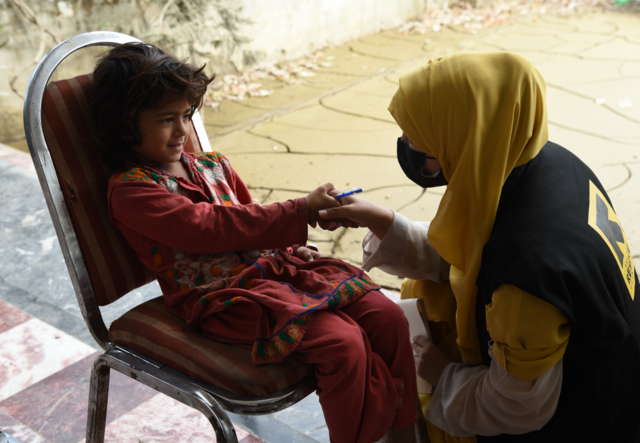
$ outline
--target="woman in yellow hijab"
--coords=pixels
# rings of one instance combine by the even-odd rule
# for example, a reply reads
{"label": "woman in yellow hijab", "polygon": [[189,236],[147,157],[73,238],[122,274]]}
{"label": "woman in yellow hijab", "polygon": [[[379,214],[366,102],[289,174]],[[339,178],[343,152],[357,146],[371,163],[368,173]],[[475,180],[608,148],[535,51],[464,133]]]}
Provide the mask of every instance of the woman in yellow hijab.
{"label": "woman in yellow hijab", "polygon": [[522,442],[601,441],[630,442],[640,440],[640,301],[635,300],[637,276],[626,236],[602,185],[588,167],[565,149],[549,141],[544,79],[524,57],[504,53],[460,53],[436,59],[400,79],[400,86],[388,109],[404,133],[398,141],[398,159],[407,176],[423,188],[448,184],[434,220],[414,223],[394,212],[358,198],[345,198],[342,207],[320,211],[325,218],[344,217],[371,229],[364,242],[364,269],[375,267],[406,278],[401,297],[424,299],[432,331],[433,343],[418,338],[415,343],[417,372],[436,387],[433,395],[420,395],[432,442],[469,442],[491,440]]}

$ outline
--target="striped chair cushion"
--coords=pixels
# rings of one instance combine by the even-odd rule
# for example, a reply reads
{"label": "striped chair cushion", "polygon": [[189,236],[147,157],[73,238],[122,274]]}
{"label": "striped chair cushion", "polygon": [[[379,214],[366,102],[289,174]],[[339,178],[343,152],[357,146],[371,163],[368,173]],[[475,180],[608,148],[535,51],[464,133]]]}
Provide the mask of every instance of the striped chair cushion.
{"label": "striped chair cushion", "polygon": [[124,345],[155,359],[196,379],[247,397],[258,397],[271,394],[292,385],[313,373],[313,366],[304,364],[292,355],[280,364],[254,366],[251,360],[251,350],[224,344],[205,338],[198,330],[188,326],[184,321],[164,309],[163,297],[158,297],[134,308],[112,323],[109,333],[110,339],[117,343]]}
{"label": "striped chair cushion", "polygon": [[[100,159],[92,145],[89,129],[87,105],[93,85],[89,74],[76,77],[51,83],[44,94],[42,111],[43,115],[42,121],[45,137],[74,226],[97,301],[100,306],[108,305],[134,289],[156,279],[153,275],[138,259],[134,251],[108,218],[107,199],[108,179],[114,170]],[[184,150],[191,151],[200,150],[200,145],[193,129]]]}

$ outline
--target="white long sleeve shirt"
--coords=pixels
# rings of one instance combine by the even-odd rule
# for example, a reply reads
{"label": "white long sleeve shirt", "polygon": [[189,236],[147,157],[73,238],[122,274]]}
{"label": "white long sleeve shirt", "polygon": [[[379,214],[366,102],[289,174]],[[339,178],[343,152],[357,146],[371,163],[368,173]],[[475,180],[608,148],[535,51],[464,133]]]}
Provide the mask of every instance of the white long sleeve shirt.
{"label": "white long sleeve shirt", "polygon": [[[472,367],[458,363],[450,363],[443,372],[426,412],[426,419],[452,436],[466,437],[476,435],[521,434],[540,429],[550,420],[556,410],[562,384],[562,359],[535,380],[527,381],[509,374],[497,362],[489,367],[482,365]],[[439,282],[447,280],[449,268],[427,239],[430,222],[413,222],[398,213],[394,213],[394,218],[384,238],[380,240],[369,231],[363,242],[363,269],[367,271],[376,267],[392,275],[419,280],[433,280]],[[492,359],[496,358],[492,348],[489,353]]]}

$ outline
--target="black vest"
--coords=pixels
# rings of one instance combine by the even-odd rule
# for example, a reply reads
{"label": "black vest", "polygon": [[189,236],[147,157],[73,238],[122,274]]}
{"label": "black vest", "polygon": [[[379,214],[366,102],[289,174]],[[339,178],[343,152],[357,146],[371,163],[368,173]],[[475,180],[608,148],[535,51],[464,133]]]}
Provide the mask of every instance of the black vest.
{"label": "black vest", "polygon": [[482,263],[477,282],[478,298],[476,314],[479,339],[485,366],[492,364],[488,352],[489,334],[486,327],[485,305],[491,303],[493,291],[503,284],[511,284],[555,306],[565,313],[571,324],[571,331],[563,362],[563,383],[557,410],[551,420],[541,430],[521,435],[478,436],[478,441],[531,442],[611,442],[628,443],[640,441],[640,302],[639,285],[629,248],[605,190],[591,170],[572,153],[549,141],[532,161],[513,170],[504,184],[492,234],[483,250]]}

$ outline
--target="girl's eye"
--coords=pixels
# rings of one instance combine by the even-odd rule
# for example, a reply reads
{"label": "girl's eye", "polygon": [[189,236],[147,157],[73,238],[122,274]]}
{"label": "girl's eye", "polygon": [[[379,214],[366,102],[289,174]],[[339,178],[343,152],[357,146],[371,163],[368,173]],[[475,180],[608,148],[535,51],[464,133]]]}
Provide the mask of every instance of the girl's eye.
{"label": "girl's eye", "polygon": [[191,114],[187,114],[183,116],[183,120],[188,121],[190,121],[192,117],[192,115]]}
{"label": "girl's eye", "polygon": [[161,120],[161,123],[169,123],[174,119],[170,118],[165,119]]}

